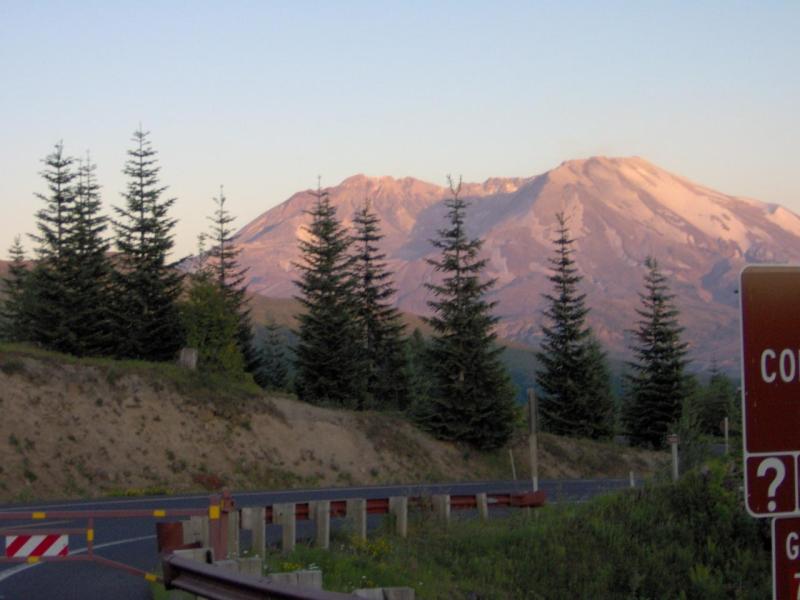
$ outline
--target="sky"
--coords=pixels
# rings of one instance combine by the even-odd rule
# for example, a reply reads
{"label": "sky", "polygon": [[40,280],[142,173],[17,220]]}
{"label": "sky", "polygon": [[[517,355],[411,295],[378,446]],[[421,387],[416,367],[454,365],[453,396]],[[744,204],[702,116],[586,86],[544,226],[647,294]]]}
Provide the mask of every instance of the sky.
{"label": "sky", "polygon": [[125,181],[122,171],[133,132],[141,123],[159,154],[163,183],[175,199],[176,253],[191,254],[213,208],[212,198],[224,184],[229,206],[240,227],[294,193],[317,184],[334,185],[352,174],[411,176],[443,185],[449,172],[477,182],[493,176],[531,176],[545,172],[565,160],[594,156],[641,156],[666,169],[723,192],[782,204],[800,214],[800,2],[599,2],[336,1],[39,2],[0,0],[0,256],[4,256],[15,235],[34,232],[43,158],[62,140],[67,154],[84,157],[88,150],[97,165],[105,206],[121,205]]}

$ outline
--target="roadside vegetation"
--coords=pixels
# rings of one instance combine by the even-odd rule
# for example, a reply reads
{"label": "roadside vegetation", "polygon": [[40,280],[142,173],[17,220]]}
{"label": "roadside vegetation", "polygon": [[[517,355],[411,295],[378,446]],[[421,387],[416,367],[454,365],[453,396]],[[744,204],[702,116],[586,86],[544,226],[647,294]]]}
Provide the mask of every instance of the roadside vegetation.
{"label": "roadside vegetation", "polygon": [[732,598],[762,600],[771,596],[769,534],[767,523],[749,518],[742,505],[739,467],[731,462],[717,462],[684,476],[679,483],[656,482],[641,489],[608,495],[580,505],[552,505],[538,510],[535,519],[520,511],[507,518],[461,521],[445,526],[430,519],[414,521],[405,540],[384,532],[365,541],[340,537],[328,552],[301,545],[287,557],[275,553],[269,557],[269,571],[277,572],[305,568],[321,568],[326,589],[344,591],[367,587],[413,586],[419,599],[564,599],[569,598],[648,599],[663,598],[709,600]]}

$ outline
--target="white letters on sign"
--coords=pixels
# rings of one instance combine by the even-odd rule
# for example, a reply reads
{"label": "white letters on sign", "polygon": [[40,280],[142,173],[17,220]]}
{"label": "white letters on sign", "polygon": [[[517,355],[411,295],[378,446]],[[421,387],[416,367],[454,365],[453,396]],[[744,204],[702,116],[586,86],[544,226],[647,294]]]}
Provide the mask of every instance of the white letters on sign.
{"label": "white letters on sign", "polygon": [[798,540],[800,540],[800,537],[797,532],[791,532],[786,538],[786,555],[789,560],[796,560],[800,555],[800,549],[798,546]]}
{"label": "white letters on sign", "polygon": [[774,349],[768,348],[762,351],[760,359],[760,372],[762,379],[765,383],[772,383],[778,381],[785,383],[800,382],[800,350],[785,349],[781,350],[779,355]]}

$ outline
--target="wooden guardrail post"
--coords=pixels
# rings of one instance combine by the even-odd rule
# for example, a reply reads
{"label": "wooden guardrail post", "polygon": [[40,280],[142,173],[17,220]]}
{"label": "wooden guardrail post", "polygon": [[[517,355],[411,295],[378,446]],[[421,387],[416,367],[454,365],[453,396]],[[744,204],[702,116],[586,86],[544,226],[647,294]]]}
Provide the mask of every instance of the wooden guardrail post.
{"label": "wooden guardrail post", "polygon": [[251,552],[256,555],[262,558],[266,556],[266,509],[263,507],[256,507],[251,509],[251,522],[250,524],[252,533],[251,542]]}
{"label": "wooden guardrail post", "polygon": [[284,553],[289,553],[294,549],[296,542],[296,509],[294,503],[281,503],[273,505],[273,520],[282,526],[282,541],[281,548]]}
{"label": "wooden guardrail post", "polygon": [[408,498],[404,496],[400,497],[391,497],[389,500],[389,509],[395,520],[395,530],[398,535],[403,538],[407,537],[408,525]]}
{"label": "wooden guardrail post", "polygon": [[441,519],[446,522],[449,522],[451,509],[450,500],[450,496],[446,494],[442,495],[432,495],[434,513]]}
{"label": "wooden guardrail post", "polygon": [[476,494],[476,501],[479,514],[481,519],[487,520],[489,515],[488,506],[488,495],[484,492]]}
{"label": "wooden guardrail post", "polygon": [[235,510],[228,513],[226,544],[227,548],[227,558],[238,558],[240,551],[240,516],[238,511]]}
{"label": "wooden guardrail post", "polygon": [[209,521],[208,516],[204,517],[198,516],[192,516],[187,520],[183,522],[183,544],[190,544],[200,542],[202,546],[206,547],[210,545],[209,540]]}
{"label": "wooden guardrail post", "polygon": [[315,538],[316,547],[328,549],[330,545],[330,501],[326,500],[314,502],[314,516],[316,533]]}
{"label": "wooden guardrail post", "polygon": [[365,499],[347,499],[346,504],[346,512],[347,518],[353,529],[353,535],[365,541],[367,537],[367,503]]}

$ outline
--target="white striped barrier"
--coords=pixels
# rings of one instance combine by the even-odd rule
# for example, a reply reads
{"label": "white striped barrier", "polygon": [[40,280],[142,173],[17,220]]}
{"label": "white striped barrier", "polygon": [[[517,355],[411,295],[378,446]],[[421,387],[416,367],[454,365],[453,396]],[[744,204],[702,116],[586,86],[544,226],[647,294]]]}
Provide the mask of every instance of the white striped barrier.
{"label": "white striped barrier", "polygon": [[12,558],[68,556],[68,535],[51,534],[31,535],[9,535],[5,536],[5,557]]}

